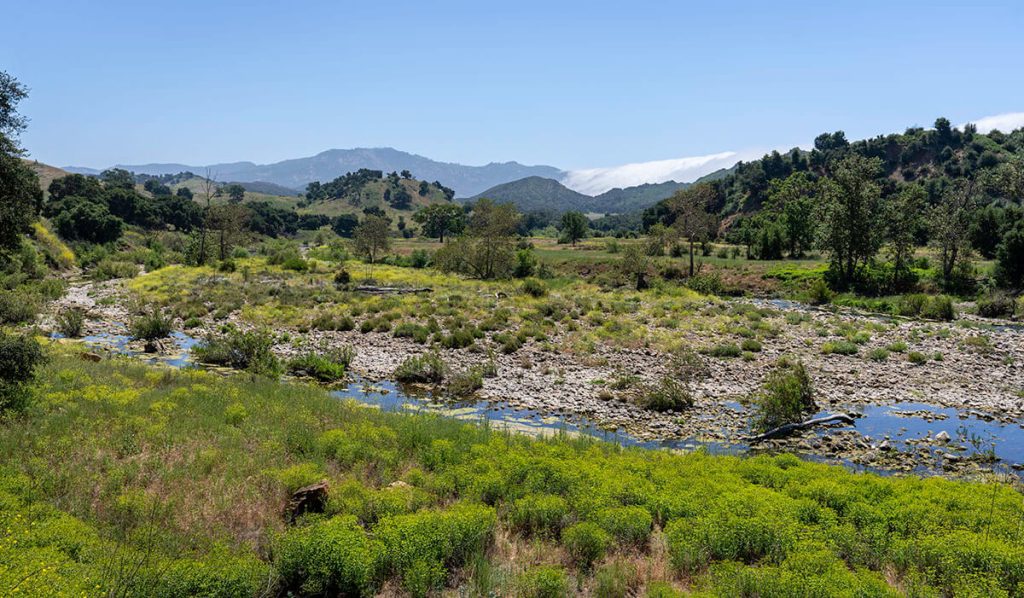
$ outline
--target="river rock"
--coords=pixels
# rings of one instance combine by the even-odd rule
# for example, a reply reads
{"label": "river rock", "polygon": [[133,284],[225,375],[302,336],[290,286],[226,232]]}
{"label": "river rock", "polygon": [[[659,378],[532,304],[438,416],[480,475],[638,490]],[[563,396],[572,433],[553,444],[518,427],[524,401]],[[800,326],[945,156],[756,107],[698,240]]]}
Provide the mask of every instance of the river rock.
{"label": "river rock", "polygon": [[951,438],[948,432],[944,431],[940,431],[935,437],[935,441],[944,444],[950,442]]}

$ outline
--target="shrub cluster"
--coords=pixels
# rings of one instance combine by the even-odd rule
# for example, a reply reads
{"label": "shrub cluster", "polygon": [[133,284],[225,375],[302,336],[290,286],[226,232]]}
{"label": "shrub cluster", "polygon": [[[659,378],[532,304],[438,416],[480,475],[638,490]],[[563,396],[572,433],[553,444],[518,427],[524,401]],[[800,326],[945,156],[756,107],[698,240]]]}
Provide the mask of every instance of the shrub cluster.
{"label": "shrub cluster", "polygon": [[448,371],[447,365],[437,353],[427,353],[422,355],[410,357],[403,361],[396,369],[393,376],[396,381],[406,383],[437,384],[443,381]]}
{"label": "shrub cluster", "polygon": [[804,415],[816,409],[813,386],[804,365],[800,362],[782,358],[769,374],[760,392],[754,397],[755,411],[754,427],[759,430],[766,431],[788,423],[801,421]]}
{"label": "shrub cluster", "polygon": [[193,349],[193,354],[199,362],[226,366],[249,371],[255,374],[273,377],[280,375],[281,371],[280,362],[272,350],[274,343],[273,338],[269,332],[256,330],[242,331],[231,329],[221,336],[211,335]]}

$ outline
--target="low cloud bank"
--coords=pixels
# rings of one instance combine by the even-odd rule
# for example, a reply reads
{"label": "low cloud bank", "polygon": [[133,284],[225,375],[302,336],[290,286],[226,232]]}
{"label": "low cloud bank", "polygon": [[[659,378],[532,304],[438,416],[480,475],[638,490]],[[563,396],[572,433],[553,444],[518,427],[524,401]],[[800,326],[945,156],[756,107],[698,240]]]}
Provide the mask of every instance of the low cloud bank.
{"label": "low cloud bank", "polygon": [[739,152],[729,151],[707,155],[629,164],[613,167],[575,170],[566,172],[561,182],[566,186],[578,192],[590,195],[596,195],[617,187],[622,188],[648,183],[658,183],[673,180],[679,182],[689,182],[722,168],[729,168],[742,159],[750,159]]}

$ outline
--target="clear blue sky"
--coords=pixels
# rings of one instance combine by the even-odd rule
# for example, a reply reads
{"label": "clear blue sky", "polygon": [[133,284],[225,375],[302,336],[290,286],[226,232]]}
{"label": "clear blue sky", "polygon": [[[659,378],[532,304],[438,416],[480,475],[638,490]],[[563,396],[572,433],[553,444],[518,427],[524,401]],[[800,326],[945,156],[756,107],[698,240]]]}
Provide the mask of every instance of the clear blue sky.
{"label": "clear blue sky", "polygon": [[1024,111],[1024,10],[1020,2],[977,3],[911,2],[666,2],[473,2],[221,1],[135,2],[17,0],[5,4],[0,65],[32,89],[22,109],[33,120],[22,140],[35,158],[50,163],[95,166],[156,161],[196,163],[242,160],[265,162],[310,155],[331,147],[390,146],[435,158],[471,164],[510,160],[575,168],[806,143],[821,131],[843,129],[853,139],[930,123],[941,114],[958,123],[988,115]]}

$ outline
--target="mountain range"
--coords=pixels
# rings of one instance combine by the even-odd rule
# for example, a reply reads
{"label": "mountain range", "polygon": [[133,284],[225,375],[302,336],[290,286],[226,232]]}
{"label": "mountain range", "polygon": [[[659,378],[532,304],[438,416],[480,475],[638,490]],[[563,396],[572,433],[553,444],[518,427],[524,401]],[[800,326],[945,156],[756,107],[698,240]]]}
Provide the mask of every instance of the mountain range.
{"label": "mountain range", "polygon": [[[426,157],[389,148],[358,148],[354,149],[331,149],[310,157],[291,159],[269,164],[257,164],[250,162],[238,162],[207,165],[191,165],[175,163],[121,164],[113,166],[141,174],[162,175],[188,171],[204,176],[209,171],[211,178],[220,181],[265,182],[282,186],[302,192],[308,183],[316,181],[326,182],[344,174],[363,168],[387,172],[409,170],[417,179],[440,182],[455,190],[458,197],[472,196],[496,185],[531,176],[560,178],[564,171],[552,166],[528,166],[516,162],[492,163],[481,166],[471,166],[432,160]],[[64,170],[86,174],[99,174],[100,170],[70,166]]]}

